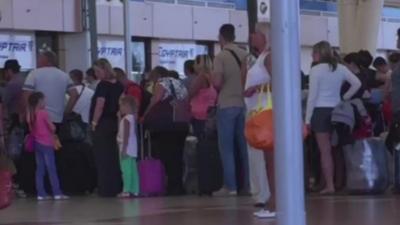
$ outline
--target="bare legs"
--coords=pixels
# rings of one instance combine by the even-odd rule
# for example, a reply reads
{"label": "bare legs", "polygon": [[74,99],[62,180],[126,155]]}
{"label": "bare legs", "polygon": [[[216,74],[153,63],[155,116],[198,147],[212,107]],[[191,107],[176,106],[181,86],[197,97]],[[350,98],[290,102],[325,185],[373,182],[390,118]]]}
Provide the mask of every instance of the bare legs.
{"label": "bare legs", "polygon": [[321,194],[330,194],[335,192],[334,179],[334,168],[332,155],[331,138],[330,140],[331,136],[330,133],[316,133],[316,137],[319,148],[321,155],[320,154],[321,160],[321,165],[324,178],[326,182],[326,186],[325,187],[321,192]]}
{"label": "bare legs", "polygon": [[268,182],[270,187],[270,197],[268,202],[265,208],[271,212],[275,212],[276,210],[276,203],[275,199],[276,195],[275,188],[275,176],[274,157],[274,152],[272,151],[266,151],[264,156],[265,156],[266,165]]}

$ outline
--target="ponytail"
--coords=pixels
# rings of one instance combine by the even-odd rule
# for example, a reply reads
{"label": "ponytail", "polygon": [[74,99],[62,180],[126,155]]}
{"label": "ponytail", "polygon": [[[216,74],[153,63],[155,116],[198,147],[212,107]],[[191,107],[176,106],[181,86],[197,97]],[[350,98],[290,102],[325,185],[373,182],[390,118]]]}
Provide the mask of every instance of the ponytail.
{"label": "ponytail", "polygon": [[40,92],[34,92],[29,96],[28,101],[27,111],[28,115],[28,124],[30,128],[31,130],[33,126],[36,119],[35,111],[40,101],[40,100],[44,99],[44,94]]}

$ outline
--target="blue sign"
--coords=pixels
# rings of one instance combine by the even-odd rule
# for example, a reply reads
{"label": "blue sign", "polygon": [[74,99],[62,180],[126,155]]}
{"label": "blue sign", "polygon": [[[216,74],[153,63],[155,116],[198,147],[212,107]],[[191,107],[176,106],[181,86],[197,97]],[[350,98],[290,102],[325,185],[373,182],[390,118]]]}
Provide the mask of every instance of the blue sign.
{"label": "blue sign", "polygon": [[[235,8],[239,10],[247,10],[247,0],[189,0],[184,3],[185,4],[189,4],[192,2],[193,5],[195,2],[200,3],[199,5],[214,7],[222,7],[226,6],[232,8],[234,7]],[[180,2],[178,1],[171,0],[167,2],[169,3],[179,2],[178,3]],[[142,2],[146,0],[130,0],[133,1],[137,1]],[[152,0],[148,0],[150,1]]]}
{"label": "blue sign", "polygon": [[123,48],[119,47],[99,47],[98,50],[98,54],[103,57],[112,56],[123,56],[124,50]]}
{"label": "blue sign", "polygon": [[13,52],[18,52],[33,51],[33,41],[27,41],[29,42],[23,41],[15,41],[17,42],[9,41],[0,42],[0,51]]}
{"label": "blue sign", "polygon": [[[300,8],[303,10],[310,10],[314,11],[331,12],[336,13],[338,9],[337,10],[337,5],[336,1],[326,0],[300,0]],[[398,8],[388,7],[384,7],[382,14],[383,17],[398,18],[400,18],[400,9]]]}

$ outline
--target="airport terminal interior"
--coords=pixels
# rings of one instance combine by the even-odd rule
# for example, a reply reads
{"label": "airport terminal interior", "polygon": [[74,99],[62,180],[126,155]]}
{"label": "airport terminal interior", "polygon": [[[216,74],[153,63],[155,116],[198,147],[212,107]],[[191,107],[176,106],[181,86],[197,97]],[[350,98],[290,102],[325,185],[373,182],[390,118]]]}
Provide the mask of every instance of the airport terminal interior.
{"label": "airport terminal interior", "polygon": [[400,0],[0,0],[0,225],[225,225],[399,225],[400,219]]}

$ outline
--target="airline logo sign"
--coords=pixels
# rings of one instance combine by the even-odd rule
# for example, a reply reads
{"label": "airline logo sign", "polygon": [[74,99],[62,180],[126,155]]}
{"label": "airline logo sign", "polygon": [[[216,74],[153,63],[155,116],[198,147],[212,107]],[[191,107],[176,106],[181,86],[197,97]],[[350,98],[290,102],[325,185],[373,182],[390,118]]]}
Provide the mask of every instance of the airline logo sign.
{"label": "airline logo sign", "polygon": [[35,68],[35,54],[34,35],[0,34],[0,66],[1,68],[8,59],[17,59],[23,69],[31,69]]}
{"label": "airline logo sign", "polygon": [[121,40],[117,39],[113,39],[99,38],[98,45],[98,57],[101,58],[105,58],[109,60],[111,64],[115,67],[125,68],[125,51],[124,42],[121,38]]}
{"label": "airline logo sign", "polygon": [[158,51],[159,59],[159,64],[171,70],[176,70],[181,76],[184,72],[184,61],[191,59],[195,59],[196,56],[200,54],[208,54],[207,46],[197,45],[194,43],[169,43],[165,42],[159,44],[159,53]]}
{"label": "airline logo sign", "polygon": [[257,11],[258,21],[263,22],[269,22],[270,20],[270,4],[270,0],[256,0],[258,1],[257,8],[258,8]]}

